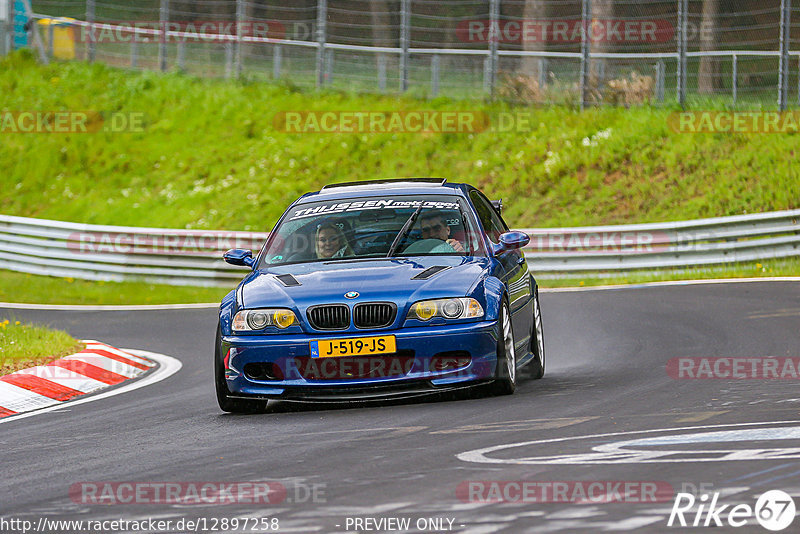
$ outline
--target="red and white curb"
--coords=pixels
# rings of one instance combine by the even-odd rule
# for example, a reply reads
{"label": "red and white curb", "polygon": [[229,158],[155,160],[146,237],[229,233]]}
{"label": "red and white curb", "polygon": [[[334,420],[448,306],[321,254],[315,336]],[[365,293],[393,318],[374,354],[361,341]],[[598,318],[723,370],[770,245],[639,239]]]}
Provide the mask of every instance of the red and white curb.
{"label": "red and white curb", "polygon": [[77,397],[119,384],[139,376],[157,366],[156,361],[124,351],[94,340],[82,340],[87,345],[83,351],[57,360],[45,365],[25,369],[0,377],[0,418],[12,416],[22,413],[58,405]]}

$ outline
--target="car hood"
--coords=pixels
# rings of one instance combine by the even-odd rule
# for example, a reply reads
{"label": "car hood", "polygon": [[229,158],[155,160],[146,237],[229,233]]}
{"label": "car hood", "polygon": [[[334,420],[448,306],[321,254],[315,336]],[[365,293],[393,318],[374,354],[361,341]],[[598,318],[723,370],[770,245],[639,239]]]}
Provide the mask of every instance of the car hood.
{"label": "car hood", "polygon": [[[444,256],[429,256],[391,259],[380,258],[367,260],[344,260],[269,267],[255,272],[241,284],[238,301],[240,308],[286,307],[302,310],[311,305],[344,302],[392,301],[402,308],[405,304],[423,299],[453,296],[466,296],[491,266],[488,258]],[[412,279],[432,267],[446,267],[426,279]],[[344,294],[357,291],[358,297],[348,300]],[[289,277],[277,278],[282,275],[292,275],[298,286]]]}

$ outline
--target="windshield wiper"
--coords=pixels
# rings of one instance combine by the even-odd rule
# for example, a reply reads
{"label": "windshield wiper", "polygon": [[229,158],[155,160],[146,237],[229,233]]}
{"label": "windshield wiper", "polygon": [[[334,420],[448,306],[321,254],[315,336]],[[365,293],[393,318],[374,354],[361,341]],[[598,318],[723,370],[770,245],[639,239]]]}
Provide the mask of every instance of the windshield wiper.
{"label": "windshield wiper", "polygon": [[386,257],[392,257],[403,240],[409,232],[416,220],[424,205],[421,203],[414,213],[410,216],[403,226],[398,234],[393,241],[388,252]]}

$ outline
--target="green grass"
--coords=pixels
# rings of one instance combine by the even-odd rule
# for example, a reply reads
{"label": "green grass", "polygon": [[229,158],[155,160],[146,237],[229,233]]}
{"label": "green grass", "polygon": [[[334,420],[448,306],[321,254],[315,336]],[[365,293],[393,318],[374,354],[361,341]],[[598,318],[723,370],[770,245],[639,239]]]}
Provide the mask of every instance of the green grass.
{"label": "green grass", "polygon": [[[138,133],[55,134],[2,134],[0,153],[0,213],[92,223],[263,231],[270,229],[287,204],[303,193],[331,182],[395,176],[440,176],[477,185],[493,198],[504,198],[506,219],[512,227],[543,227],[675,220],[799,207],[800,183],[796,169],[800,135],[674,134],[665,119],[675,108],[598,108],[582,112],[564,107],[514,108],[504,104],[441,98],[430,100],[332,91],[304,92],[289,85],[196,78],[176,73],[135,72],[75,62],[39,66],[26,54],[16,53],[0,63],[0,109],[144,111],[147,115],[146,130]],[[275,131],[271,123],[276,112],[298,110],[432,110],[531,113],[531,131],[487,132],[475,134],[286,134]]]}
{"label": "green grass", "polygon": [[6,318],[0,321],[0,376],[22,369],[38,365],[42,365],[59,358],[82,350],[85,346],[65,332],[37,325],[23,324],[13,318]]}
{"label": "green grass", "polygon": [[196,303],[208,303],[219,302],[235,285],[229,288],[219,288],[176,286],[135,282],[109,282],[81,280],[43,276],[0,270],[0,301],[9,302],[28,303],[101,305]]}

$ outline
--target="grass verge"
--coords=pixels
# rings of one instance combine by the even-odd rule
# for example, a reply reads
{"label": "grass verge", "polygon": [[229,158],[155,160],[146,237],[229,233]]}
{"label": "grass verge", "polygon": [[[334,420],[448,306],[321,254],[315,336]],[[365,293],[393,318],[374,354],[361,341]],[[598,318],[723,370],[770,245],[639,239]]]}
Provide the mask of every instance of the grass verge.
{"label": "grass verge", "polygon": [[[178,73],[136,72],[80,62],[38,64],[27,54],[15,53],[0,62],[0,109],[12,111],[107,111],[146,114],[143,131],[66,134],[3,133],[0,154],[0,213],[99,224],[264,231],[270,229],[289,202],[306,192],[334,182],[401,176],[439,176],[473,184],[493,198],[504,198],[504,216],[512,228],[550,227],[680,220],[800,207],[800,182],[797,169],[798,135],[788,134],[689,134],[672,131],[667,118],[678,108],[604,107],[581,111],[563,106],[515,107],[501,102],[361,94],[344,91],[303,91],[287,84],[198,78]],[[279,113],[290,111],[469,111],[495,117],[508,112],[514,123],[477,133],[283,133],[273,123]]]}
{"label": "grass verge", "polygon": [[229,288],[176,286],[141,282],[111,282],[80,280],[36,275],[0,270],[0,301],[21,303],[66,304],[89,305],[171,304],[219,302],[235,285]]}
{"label": "grass verge", "polygon": [[83,349],[85,345],[74,339],[66,332],[37,325],[24,324],[12,318],[0,321],[0,376],[38,365],[44,365],[61,357],[76,353]]}

